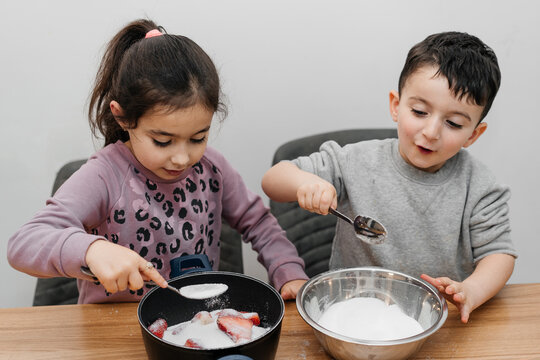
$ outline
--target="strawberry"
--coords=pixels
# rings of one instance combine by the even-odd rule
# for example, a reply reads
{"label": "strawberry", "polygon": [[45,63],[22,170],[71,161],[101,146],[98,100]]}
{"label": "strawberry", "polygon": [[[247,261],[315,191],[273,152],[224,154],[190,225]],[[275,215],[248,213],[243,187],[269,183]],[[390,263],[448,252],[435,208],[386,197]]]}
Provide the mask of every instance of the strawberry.
{"label": "strawberry", "polygon": [[184,345],[186,347],[188,347],[197,349],[201,349],[204,348],[200,345],[199,340],[190,338],[188,339],[187,339]]}
{"label": "strawberry", "polygon": [[259,325],[260,323],[260,319],[258,313],[254,312],[249,312],[239,311],[232,309],[224,309],[219,312],[218,316],[229,316],[240,317],[251,320],[253,323],[253,325]]}
{"label": "strawberry", "polygon": [[200,311],[192,318],[191,322],[194,323],[199,323],[203,325],[209,324],[213,322],[214,320],[211,315],[208,311]]}
{"label": "strawberry", "polygon": [[252,321],[253,325],[257,325],[256,326],[260,325],[260,318],[257,312],[248,312],[250,313],[245,312],[241,312],[241,316],[246,319],[248,319]]}
{"label": "strawberry", "polygon": [[218,328],[224,332],[236,343],[242,340],[250,340],[252,331],[253,322],[250,320],[242,317],[225,315],[226,316],[218,316],[217,322]]}
{"label": "strawberry", "polygon": [[148,330],[158,337],[163,339],[163,335],[168,326],[166,320],[162,319],[163,318],[159,318],[153,322],[148,328]]}

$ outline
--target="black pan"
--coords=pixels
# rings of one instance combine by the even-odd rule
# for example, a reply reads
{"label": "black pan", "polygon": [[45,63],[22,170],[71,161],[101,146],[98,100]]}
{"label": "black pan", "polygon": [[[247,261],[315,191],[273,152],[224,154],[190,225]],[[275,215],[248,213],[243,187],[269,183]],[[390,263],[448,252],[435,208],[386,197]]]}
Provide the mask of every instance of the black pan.
{"label": "black pan", "polygon": [[[277,349],[284,312],[284,303],[279,293],[271,286],[257,279],[238,273],[215,271],[206,271],[190,273],[169,280],[169,284],[177,288],[189,285],[208,283],[222,283],[228,285],[228,290],[221,295],[213,298],[201,300],[185,298],[170,290],[156,287],[149,291],[141,300],[138,307],[138,317],[146,350],[150,360],[178,359],[187,360],[193,359],[198,360],[203,359],[214,360],[232,354],[244,355],[256,360],[274,360]],[[173,344],[154,335],[148,330],[148,326],[159,318],[165,319],[169,327],[192,319],[195,314],[202,310],[211,311],[224,308],[230,308],[240,311],[257,312],[261,320],[260,326],[271,329],[261,337],[250,342],[227,348],[214,349],[210,350],[189,348]]]}

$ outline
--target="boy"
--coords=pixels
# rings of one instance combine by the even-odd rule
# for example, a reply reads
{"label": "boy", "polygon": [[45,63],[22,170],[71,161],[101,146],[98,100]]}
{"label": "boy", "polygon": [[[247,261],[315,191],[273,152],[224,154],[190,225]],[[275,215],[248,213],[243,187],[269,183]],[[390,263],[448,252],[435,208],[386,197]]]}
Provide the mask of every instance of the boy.
{"label": "boy", "polygon": [[275,201],[297,201],[303,209],[326,215],[330,207],[339,209],[351,217],[362,214],[375,218],[387,227],[388,237],[382,245],[368,245],[358,240],[349,224],[338,220],[329,268],[364,266],[380,266],[421,277],[435,286],[460,310],[461,321],[466,323],[471,312],[493,296],[505,285],[513,270],[516,253],[511,240],[508,210],[509,188],[497,183],[489,170],[462,148],[470,147],[485,131],[488,125],[482,120],[488,112],[500,85],[500,72],[494,52],[479,39],[466,33],[446,32],[429,36],[410,50],[400,77],[398,91],[390,91],[390,114],[397,124],[398,139],[365,141],[341,147],[333,141],[325,142],[317,153],[288,162],[278,163],[263,176],[262,185],[266,194]]}

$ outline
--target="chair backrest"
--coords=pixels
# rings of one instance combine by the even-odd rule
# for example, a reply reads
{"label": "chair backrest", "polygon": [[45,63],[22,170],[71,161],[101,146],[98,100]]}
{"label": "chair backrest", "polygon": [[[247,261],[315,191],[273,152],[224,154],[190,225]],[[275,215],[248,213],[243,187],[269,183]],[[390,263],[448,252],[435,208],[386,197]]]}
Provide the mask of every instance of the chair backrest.
{"label": "chair backrest", "polygon": [[[336,220],[335,216],[323,216],[309,212],[299,207],[297,203],[281,203],[270,200],[270,209],[282,227],[286,232],[289,239],[296,247],[306,266],[306,274],[311,277],[329,269],[329,262],[335,230]],[[397,138],[397,129],[350,129],[324,133],[308,136],[290,141],[280,146],[275,152],[272,165],[284,160],[291,160],[301,156],[305,156],[318,151],[321,144],[332,139],[342,146],[351,143],[374,139]]]}
{"label": "chair backrest", "polygon": [[[78,299],[78,290],[75,278],[38,278],[34,294],[33,306],[75,304]],[[243,273],[242,246],[241,235],[229,226],[223,218],[222,221],[222,229],[220,237],[220,258],[219,271],[225,271]],[[52,194],[77,170],[86,162],[86,159],[69,162],[65,164],[58,172],[53,185]]]}

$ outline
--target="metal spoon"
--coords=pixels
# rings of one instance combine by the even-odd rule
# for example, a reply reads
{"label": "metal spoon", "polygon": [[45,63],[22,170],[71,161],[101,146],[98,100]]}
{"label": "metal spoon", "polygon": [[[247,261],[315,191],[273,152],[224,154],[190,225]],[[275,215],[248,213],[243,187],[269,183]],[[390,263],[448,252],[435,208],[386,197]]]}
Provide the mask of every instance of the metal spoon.
{"label": "metal spoon", "polygon": [[[179,289],[167,284],[167,288],[184,297],[192,299],[204,299],[217,296],[222,294],[227,290],[228,286],[224,284],[201,284],[191,285],[185,286]],[[95,281],[99,281],[93,273],[88,267],[81,266],[81,272],[86,275],[91,276]],[[144,281],[144,285],[157,286],[157,284],[153,281],[152,280],[148,281]]]}
{"label": "metal spoon", "polygon": [[333,208],[329,208],[329,212],[347,222],[353,225],[356,235],[360,239],[365,242],[369,244],[380,244],[384,242],[386,238],[387,232],[385,228],[382,224],[375,220],[371,218],[364,216],[359,215],[355,217],[354,221],[345,215]]}

